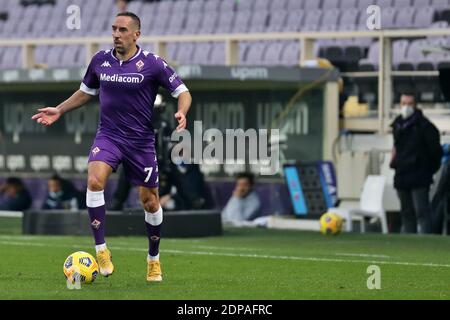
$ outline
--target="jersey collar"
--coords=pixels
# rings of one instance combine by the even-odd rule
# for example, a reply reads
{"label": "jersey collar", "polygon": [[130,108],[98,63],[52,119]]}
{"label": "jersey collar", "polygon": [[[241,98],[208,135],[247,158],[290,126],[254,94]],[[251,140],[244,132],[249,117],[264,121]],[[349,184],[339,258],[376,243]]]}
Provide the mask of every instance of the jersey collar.
{"label": "jersey collar", "polygon": [[111,51],[111,55],[114,59],[118,61],[122,64],[124,62],[132,61],[134,59],[139,56],[142,50],[139,46],[137,46],[138,50],[136,54],[134,56],[129,59],[125,61],[120,60],[116,57],[114,53],[115,51],[114,47]]}

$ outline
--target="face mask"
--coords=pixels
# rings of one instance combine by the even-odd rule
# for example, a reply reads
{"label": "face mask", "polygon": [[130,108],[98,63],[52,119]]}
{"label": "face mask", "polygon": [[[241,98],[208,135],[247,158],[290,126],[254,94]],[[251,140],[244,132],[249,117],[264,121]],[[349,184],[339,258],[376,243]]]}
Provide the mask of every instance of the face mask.
{"label": "face mask", "polygon": [[54,192],[50,191],[49,193],[50,197],[55,198],[57,198],[62,195],[62,191],[56,192]]}
{"label": "face mask", "polygon": [[409,105],[402,105],[401,108],[400,112],[403,119],[407,119],[408,118],[414,113],[414,109],[413,106]]}

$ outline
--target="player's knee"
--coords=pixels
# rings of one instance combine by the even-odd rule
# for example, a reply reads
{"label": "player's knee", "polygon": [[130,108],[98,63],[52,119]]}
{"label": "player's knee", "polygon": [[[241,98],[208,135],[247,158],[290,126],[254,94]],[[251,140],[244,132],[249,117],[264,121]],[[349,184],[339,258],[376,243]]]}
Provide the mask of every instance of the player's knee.
{"label": "player's knee", "polygon": [[143,207],[146,212],[153,213],[158,211],[160,207],[159,201],[157,196],[151,194],[140,198]]}
{"label": "player's knee", "polygon": [[88,178],[88,189],[92,191],[100,191],[104,190],[104,185],[102,181],[95,176],[91,176],[89,177]]}

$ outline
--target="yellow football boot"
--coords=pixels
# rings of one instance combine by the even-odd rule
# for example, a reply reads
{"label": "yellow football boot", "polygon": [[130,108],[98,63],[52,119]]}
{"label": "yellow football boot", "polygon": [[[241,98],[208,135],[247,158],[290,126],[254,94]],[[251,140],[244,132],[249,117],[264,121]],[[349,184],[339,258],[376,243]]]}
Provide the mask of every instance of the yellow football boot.
{"label": "yellow football boot", "polygon": [[112,262],[112,258],[110,250],[106,249],[105,250],[99,251],[98,251],[96,255],[100,273],[101,275],[106,277],[110,275],[114,272],[114,266]]}
{"label": "yellow football boot", "polygon": [[158,282],[162,281],[162,279],[161,266],[159,261],[152,261],[148,260],[147,279],[148,282]]}

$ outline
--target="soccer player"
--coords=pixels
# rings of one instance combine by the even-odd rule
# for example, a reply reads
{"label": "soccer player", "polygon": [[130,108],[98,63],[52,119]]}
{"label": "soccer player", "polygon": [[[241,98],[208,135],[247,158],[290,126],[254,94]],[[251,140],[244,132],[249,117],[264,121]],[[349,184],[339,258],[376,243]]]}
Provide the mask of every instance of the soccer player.
{"label": "soccer player", "polygon": [[45,126],[50,126],[64,114],[84,105],[94,96],[99,94],[100,102],[100,121],[96,136],[89,154],[87,191],[86,201],[95,242],[95,247],[101,275],[106,276],[111,275],[114,270],[110,252],[105,241],[105,211],[104,188],[111,173],[122,163],[126,175],[130,182],[139,186],[140,200],[145,211],[146,228],[149,242],[147,281],[162,281],[162,276],[159,255],[159,246],[163,216],[158,194],[158,169],[155,148],[155,137],[152,125],[152,110],[159,86],[163,87],[170,92],[173,97],[178,98],[178,112],[174,115],[178,123],[177,131],[186,128],[186,116],[192,101],[189,91],[171,67],[160,57],[142,49],[136,43],[140,36],[140,18],[133,13],[124,12],[117,15],[112,26],[114,49],[97,52],[92,59],[79,89],[69,98],[56,107],[46,107],[39,109],[32,119]]}

